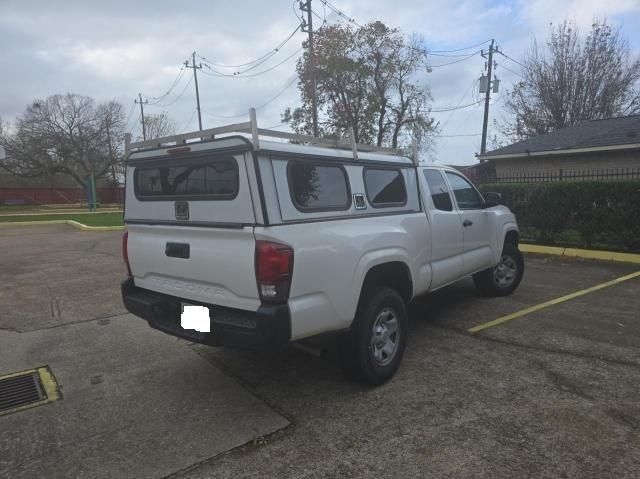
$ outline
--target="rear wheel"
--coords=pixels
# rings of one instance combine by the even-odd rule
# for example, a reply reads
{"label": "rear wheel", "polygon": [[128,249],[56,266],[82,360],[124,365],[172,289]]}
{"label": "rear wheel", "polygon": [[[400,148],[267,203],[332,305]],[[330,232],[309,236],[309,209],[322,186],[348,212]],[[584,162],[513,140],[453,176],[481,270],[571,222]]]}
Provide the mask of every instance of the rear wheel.
{"label": "rear wheel", "polygon": [[499,263],[495,267],[487,269],[473,275],[474,284],[479,291],[488,296],[496,297],[510,295],[518,286],[522,278],[524,271],[524,260],[521,253],[515,244],[505,242]]}
{"label": "rear wheel", "polygon": [[351,331],[342,335],[339,339],[339,349],[341,365],[347,374],[353,378],[372,385],[379,385],[390,379],[395,373],[402,359],[407,339],[407,315],[405,303],[398,293],[390,288],[376,287],[364,293],[354,320]]}

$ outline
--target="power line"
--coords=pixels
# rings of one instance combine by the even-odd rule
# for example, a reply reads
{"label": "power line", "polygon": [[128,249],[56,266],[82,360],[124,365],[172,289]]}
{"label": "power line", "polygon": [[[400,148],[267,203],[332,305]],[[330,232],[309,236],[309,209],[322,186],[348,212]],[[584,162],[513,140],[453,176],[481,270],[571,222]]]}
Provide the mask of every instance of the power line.
{"label": "power line", "polygon": [[193,80],[193,77],[191,77],[182,90],[179,95],[170,102],[166,104],[159,104],[158,102],[150,104],[151,106],[163,108],[170,106],[174,104],[182,97],[189,86]]}
{"label": "power line", "polygon": [[506,58],[519,65],[520,67],[525,68],[526,68],[526,66],[520,62],[507,55],[500,50],[496,50],[496,52],[500,54]]}
{"label": "power line", "polygon": [[178,84],[182,78],[184,74],[185,70],[184,64],[182,64],[178,73],[178,74],[166,92],[162,95],[156,97],[144,96],[151,103],[157,103],[161,101],[169,95]]}
{"label": "power line", "polygon": [[[264,103],[256,107],[256,111],[261,109],[268,105],[274,101],[278,98],[289,88],[293,85],[298,78],[296,74],[286,85],[286,86],[270,99]],[[221,115],[215,114],[202,110],[205,113],[215,118],[229,119],[243,117],[247,115],[246,111],[242,113],[235,115]]]}
{"label": "power line", "polygon": [[433,113],[438,113],[445,112],[462,109],[477,105],[483,101],[484,100],[480,100],[469,104],[453,107],[442,108],[438,109],[431,109],[430,112]]}
{"label": "power line", "polygon": [[192,113],[187,122],[182,128],[180,131],[181,132],[185,131],[189,125],[190,125],[193,120],[196,113],[198,111],[197,108],[195,108]]}
{"label": "power line", "polygon": [[[477,81],[474,77],[471,83],[471,85],[467,89],[463,95],[461,96],[457,106],[460,106],[469,92],[470,91],[472,90],[475,85]],[[443,123],[441,128],[443,129],[450,120],[457,110],[451,110],[451,112]]]}
{"label": "power line", "polygon": [[433,65],[429,65],[429,68],[435,68],[447,66],[467,60],[480,53],[480,50],[477,51],[472,53],[473,54],[468,55],[463,58],[449,62],[443,64]]}
{"label": "power line", "polygon": [[282,41],[275,47],[268,52],[261,56],[251,61],[239,64],[223,64],[210,61],[206,57],[198,55],[202,60],[211,65],[221,68],[238,68],[254,64],[259,62],[261,64],[269,58],[279,52],[282,47],[292,39],[295,34],[300,29],[301,25],[297,25],[295,29]]}
{"label": "power line", "polygon": [[498,66],[503,69],[510,72],[510,73],[514,74],[519,77],[523,79],[525,78],[520,74],[512,70],[507,67],[506,68],[503,64],[499,64]]}
{"label": "power line", "polygon": [[124,128],[127,129],[127,127],[133,115],[133,113],[135,109],[136,104],[134,100],[134,103],[132,104],[128,114],[127,113],[127,118],[124,124]]}
{"label": "power line", "polygon": [[304,48],[300,47],[289,56],[282,61],[275,65],[267,69],[252,74],[246,75],[226,74],[215,69],[206,63],[202,64],[213,73],[207,72],[203,70],[202,73],[209,76],[218,77],[248,78],[255,77],[271,71],[280,66],[292,58],[300,52]]}
{"label": "power line", "polygon": [[491,41],[491,38],[480,43],[473,45],[461,48],[448,50],[431,50],[430,53],[449,53],[456,52],[478,47],[483,45]]}

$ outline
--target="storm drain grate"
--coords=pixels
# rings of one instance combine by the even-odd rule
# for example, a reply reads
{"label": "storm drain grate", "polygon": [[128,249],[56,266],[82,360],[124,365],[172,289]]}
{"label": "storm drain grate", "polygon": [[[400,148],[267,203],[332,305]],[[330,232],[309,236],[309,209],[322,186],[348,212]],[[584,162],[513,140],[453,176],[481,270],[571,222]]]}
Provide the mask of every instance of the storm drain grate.
{"label": "storm drain grate", "polygon": [[43,367],[22,372],[11,374],[0,378],[0,415],[22,409],[54,401],[58,399],[59,395],[55,381],[50,371],[47,367]]}

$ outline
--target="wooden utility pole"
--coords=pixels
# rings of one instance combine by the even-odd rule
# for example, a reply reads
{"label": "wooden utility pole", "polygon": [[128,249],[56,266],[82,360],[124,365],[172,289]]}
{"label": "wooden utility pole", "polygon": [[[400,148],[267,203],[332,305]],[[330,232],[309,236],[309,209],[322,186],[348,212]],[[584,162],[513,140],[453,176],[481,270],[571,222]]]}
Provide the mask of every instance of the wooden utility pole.
{"label": "wooden utility pole", "polygon": [[188,60],[185,62],[185,66],[189,68],[193,68],[194,77],[195,83],[195,89],[196,95],[197,107],[199,126],[199,131],[202,131],[202,125],[200,104],[198,83],[197,74],[197,69],[202,69],[202,64],[196,65],[195,58],[195,50],[192,54],[192,61],[190,65]]}
{"label": "wooden utility pole", "polygon": [[306,25],[303,24],[302,32],[308,32],[308,45],[309,65],[311,73],[312,89],[312,108],[313,130],[313,137],[319,137],[318,128],[317,94],[317,88],[316,75],[313,30],[313,14],[311,4],[311,0],[307,0],[306,2],[300,2],[300,8],[302,11],[307,13],[307,20]]}
{"label": "wooden utility pole", "polygon": [[[486,143],[488,123],[489,108],[492,77],[493,58],[494,48],[494,40],[492,39],[489,49],[488,56],[488,65],[485,100],[484,113],[481,147],[481,154],[484,154],[486,151]],[[484,53],[482,56],[484,57]]]}
{"label": "wooden utility pole", "polygon": [[141,122],[142,126],[143,140],[146,141],[146,132],[144,115],[143,104],[147,104],[148,100],[143,101],[141,95],[141,93],[139,93],[139,101],[137,100],[133,100],[136,104],[140,103],[141,115]]}

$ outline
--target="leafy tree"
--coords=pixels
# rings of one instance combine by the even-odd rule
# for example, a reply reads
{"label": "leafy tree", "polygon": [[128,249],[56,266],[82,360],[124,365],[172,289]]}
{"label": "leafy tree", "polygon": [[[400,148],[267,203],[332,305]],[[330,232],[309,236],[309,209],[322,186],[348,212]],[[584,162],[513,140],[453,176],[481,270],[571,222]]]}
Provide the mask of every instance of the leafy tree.
{"label": "leafy tree", "polygon": [[282,119],[300,133],[312,134],[312,114],[311,103],[313,88],[311,71],[315,67],[319,116],[319,128],[321,136],[337,137],[348,135],[352,126],[356,142],[395,147],[406,146],[414,139],[422,144],[426,143],[428,133],[436,129],[434,119],[428,115],[431,97],[428,87],[420,83],[416,78],[418,71],[428,71],[426,50],[418,37],[407,38],[397,29],[388,27],[381,22],[377,21],[358,28],[343,24],[324,26],[314,34],[315,64],[311,66],[307,52],[297,63],[302,104],[299,108],[285,110]]}
{"label": "leafy tree", "polygon": [[145,127],[147,139],[153,139],[173,135],[176,133],[177,129],[175,122],[171,119],[166,112],[158,114],[145,115]]}
{"label": "leafy tree", "polygon": [[631,114],[640,112],[640,58],[632,56],[628,43],[621,34],[620,30],[611,26],[604,20],[595,19],[588,35],[583,40],[578,30],[570,21],[565,20],[562,24],[552,27],[545,47],[540,47],[535,39],[528,54],[522,60],[522,79],[507,95],[506,110],[509,117],[503,130],[504,134],[513,140],[521,140],[584,121]]}
{"label": "leafy tree", "polygon": [[72,177],[80,186],[84,187],[86,178],[93,172],[97,180],[111,173],[116,180],[116,168],[122,160],[123,150],[124,110],[122,105],[114,101],[104,103],[97,106],[92,98],[70,93],[65,95],[53,95],[44,100],[36,100],[16,121],[13,133],[3,131],[1,140],[7,151],[7,158],[0,163],[1,167],[16,175],[24,177],[37,177],[54,174],[63,174]]}

